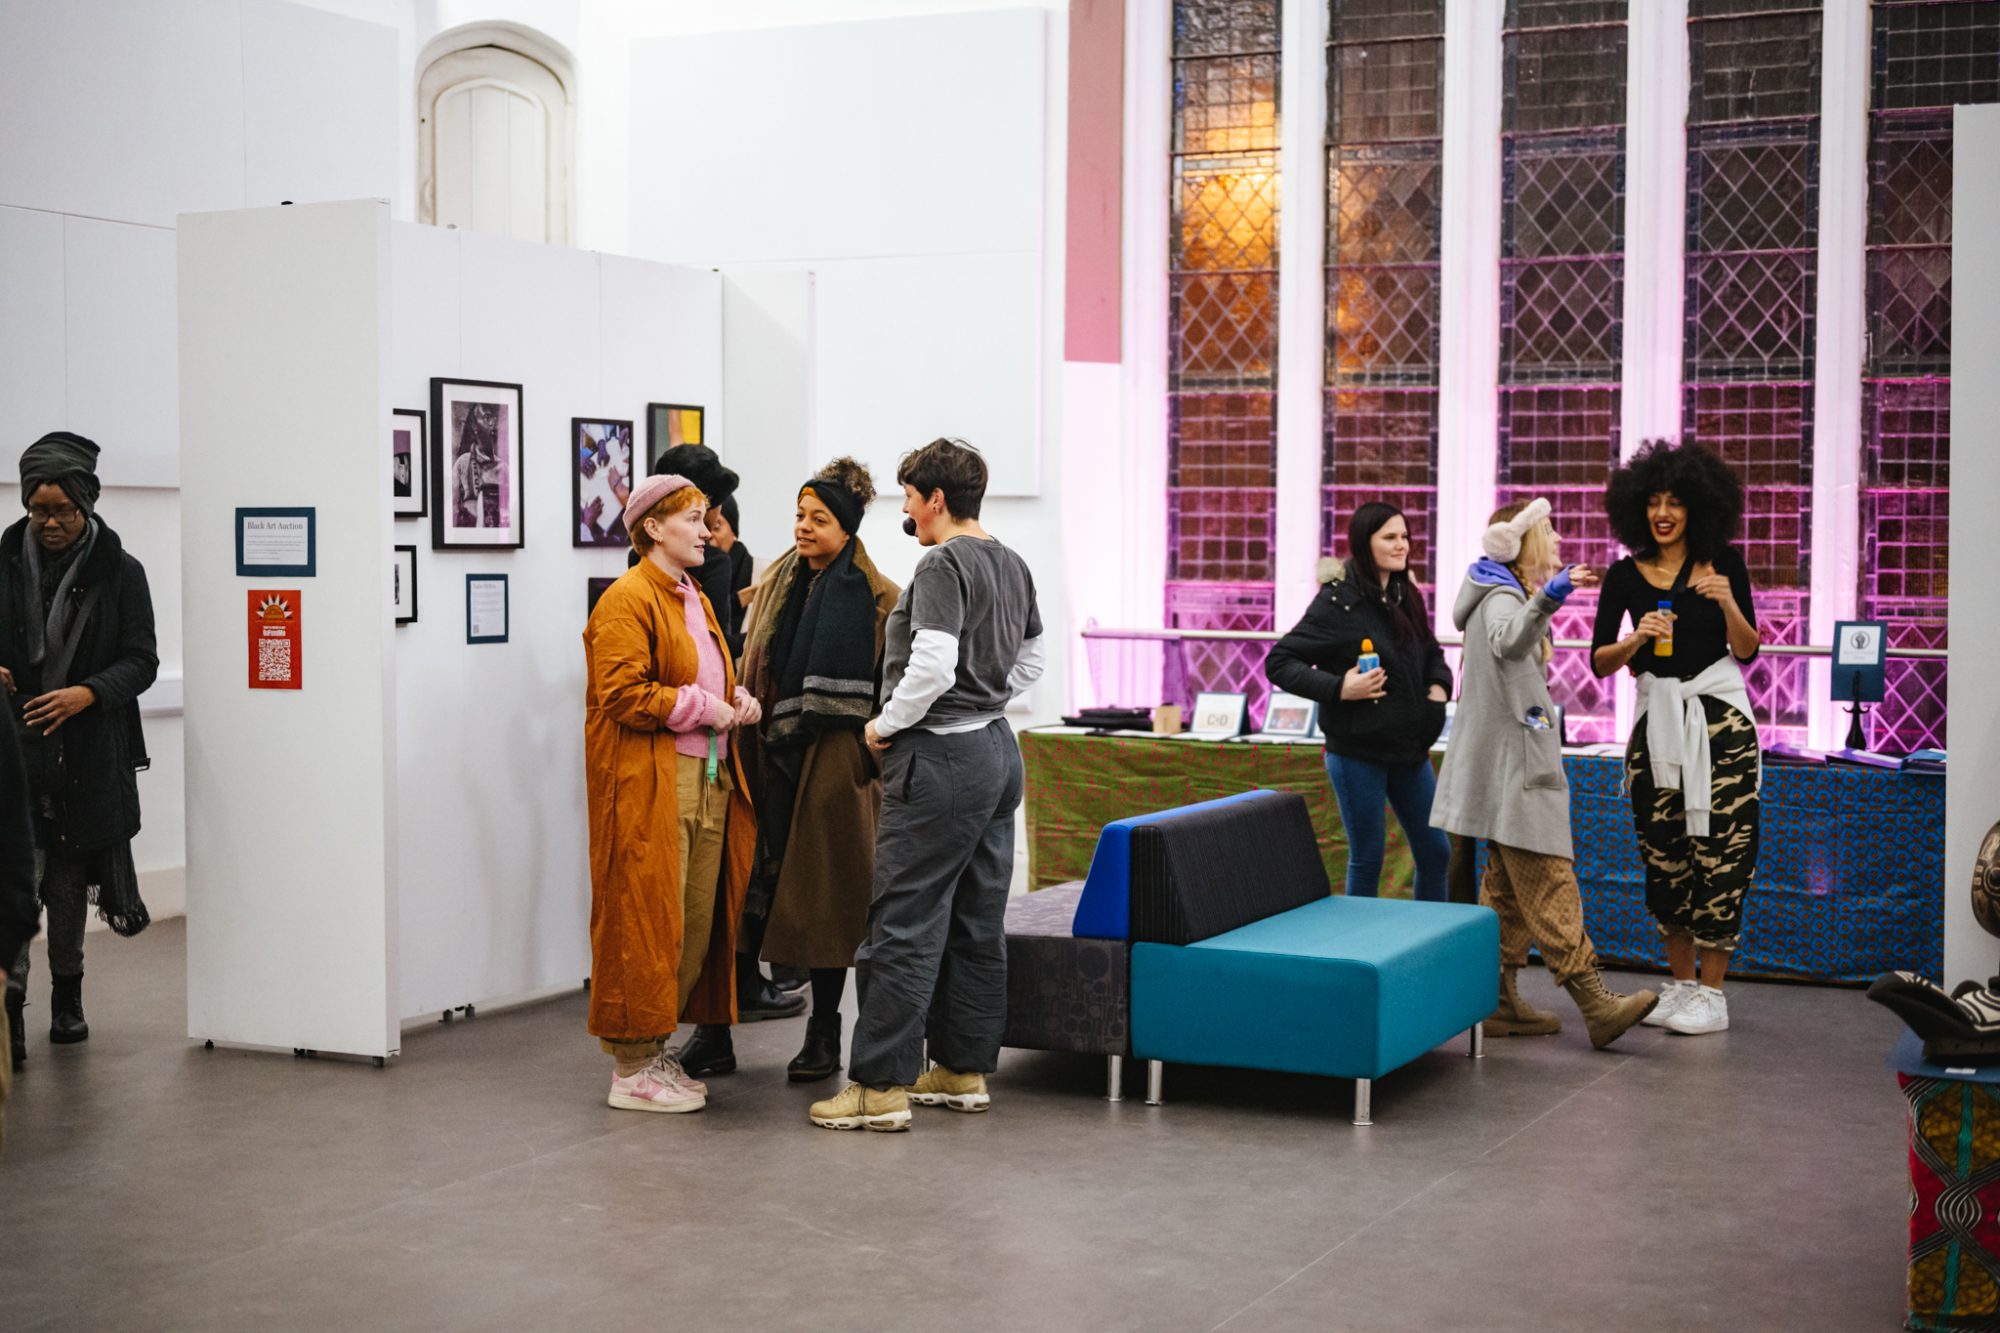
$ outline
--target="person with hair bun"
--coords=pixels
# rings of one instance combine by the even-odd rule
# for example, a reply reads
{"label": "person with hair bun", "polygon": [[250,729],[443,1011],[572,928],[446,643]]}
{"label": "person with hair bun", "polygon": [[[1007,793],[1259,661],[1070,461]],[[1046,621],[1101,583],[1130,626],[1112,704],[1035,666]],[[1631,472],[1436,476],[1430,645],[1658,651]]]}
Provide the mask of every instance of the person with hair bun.
{"label": "person with hair bun", "polygon": [[[857,533],[876,488],[866,466],[842,456],[820,470],[798,490],[793,547],[774,562],[754,591],[747,618],[742,678],[764,710],[762,726],[737,733],[759,812],[758,836],[739,940],[740,966],[754,968],[759,953],[776,964],[809,969],[813,1005],[802,1049],[786,1070],[793,1083],[822,1080],[840,1069],[842,1024],[839,1010],[849,969],[864,935],[875,866],[875,830],[882,804],[880,766],[863,739],[863,729],[875,710],[887,621],[901,590],[876,568]],[[683,1068],[698,1077],[732,1072],[737,1065],[729,1026],[704,1024],[678,1053]]]}
{"label": "person with hair bun", "polygon": [[1432,823],[1452,833],[1488,841],[1482,901],[1500,917],[1502,974],[1498,1007],[1482,1026],[1487,1036],[1542,1035],[1560,1031],[1558,1017],[1530,1006],[1518,993],[1516,979],[1531,942],[1581,1012],[1593,1047],[1604,1049],[1653,1009],[1657,997],[1647,990],[1626,997],[1606,989],[1585,927],[1579,886],[1574,872],[1568,786],[1545,672],[1554,652],[1549,623],[1570,594],[1598,582],[1589,566],[1561,564],[1559,537],[1548,522],[1549,502],[1541,499],[1507,505],[1494,514],[1481,542],[1486,556],[1472,565],[1454,605],[1454,623],[1464,633],[1461,698],[1434,801]]}
{"label": "person with hair bun", "polygon": [[1625,772],[1645,868],[1647,905],[1662,934],[1673,979],[1648,1022],[1688,1036],[1724,1031],[1729,1024],[1723,981],[1741,933],[1744,896],[1756,865],[1760,832],[1761,751],[1742,668],[1758,654],[1760,643],[1748,566],[1734,544],[1745,506],[1742,483],[1718,455],[1696,445],[1654,440],[1613,473],[1603,502],[1614,533],[1631,552],[1607,573],[1595,618],[1591,666],[1600,678],[1629,667],[1638,686],[1638,713],[1627,749]]}
{"label": "person with hair bun", "polygon": [[[1414,896],[1420,900],[1447,900],[1450,841],[1430,824],[1435,782],[1428,751],[1442,731],[1452,678],[1420,594],[1408,575],[1412,538],[1406,517],[1392,504],[1374,501],[1358,507],[1349,524],[1347,560],[1322,560],[1322,590],[1293,630],[1274,645],[1266,661],[1267,676],[1276,687],[1317,702],[1326,742],[1325,763],[1348,838],[1346,894],[1376,897],[1386,846],[1385,806],[1393,805],[1416,862]],[[1382,664],[1365,674],[1358,669],[1359,656],[1372,648]]]}
{"label": "person with hair bun", "polygon": [[590,872],[592,964],[588,1028],[616,1064],[607,1103],[614,1108],[669,1113],[701,1110],[707,1087],[684,1070],[664,1042],[684,1016],[700,1024],[733,1020],[735,937],[757,831],[732,731],[760,720],[759,703],[736,683],[722,629],[691,573],[702,564],[706,539],[704,494],[683,476],[654,474],[633,487],[623,516],[638,562],[601,595],[583,635],[587,661],[585,744]]}

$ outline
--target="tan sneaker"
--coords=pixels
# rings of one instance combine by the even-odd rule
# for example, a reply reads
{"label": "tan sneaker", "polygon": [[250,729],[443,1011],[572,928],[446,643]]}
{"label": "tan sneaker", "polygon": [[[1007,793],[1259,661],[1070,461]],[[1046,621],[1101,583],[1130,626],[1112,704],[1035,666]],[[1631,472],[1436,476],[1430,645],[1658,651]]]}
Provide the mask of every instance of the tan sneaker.
{"label": "tan sneaker", "polygon": [[866,1129],[881,1132],[907,1131],[911,1122],[908,1097],[901,1087],[878,1092],[858,1083],[851,1083],[839,1096],[810,1105],[809,1116],[814,1124],[826,1128],[840,1130]]}
{"label": "tan sneaker", "polygon": [[927,1106],[941,1105],[957,1111],[971,1113],[984,1112],[990,1108],[991,1101],[984,1076],[977,1073],[957,1073],[934,1063],[907,1092],[910,1101]]}

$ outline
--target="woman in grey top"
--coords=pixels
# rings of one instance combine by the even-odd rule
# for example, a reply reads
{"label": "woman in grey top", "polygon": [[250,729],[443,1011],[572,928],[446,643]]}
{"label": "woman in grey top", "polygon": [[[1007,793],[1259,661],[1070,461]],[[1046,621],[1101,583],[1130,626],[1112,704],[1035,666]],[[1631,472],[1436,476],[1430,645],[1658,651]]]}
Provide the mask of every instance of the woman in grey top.
{"label": "woman in grey top", "polygon": [[1486,555],[1471,567],[1454,606],[1454,622],[1464,635],[1460,700],[1433,807],[1432,824],[1454,834],[1488,840],[1482,900],[1501,917],[1502,984],[1499,1005],[1483,1027],[1488,1036],[1537,1035],[1559,1031],[1559,1019],[1524,1003],[1515,981],[1531,941],[1584,1016],[1592,1046],[1602,1049],[1650,1012],[1657,1000],[1650,990],[1623,997],[1605,988],[1584,925],[1580,893],[1573,869],[1568,790],[1545,671],[1553,652],[1550,618],[1576,588],[1595,585],[1598,577],[1586,566],[1561,566],[1559,538],[1547,520],[1550,504],[1540,498],[1496,511],[1481,543]]}

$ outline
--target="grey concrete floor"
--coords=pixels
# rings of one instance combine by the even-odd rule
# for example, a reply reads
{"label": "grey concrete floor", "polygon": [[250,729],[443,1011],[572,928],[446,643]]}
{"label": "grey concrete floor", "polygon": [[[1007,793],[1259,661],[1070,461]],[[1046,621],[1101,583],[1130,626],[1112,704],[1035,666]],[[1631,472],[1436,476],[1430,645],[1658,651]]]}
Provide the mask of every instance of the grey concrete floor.
{"label": "grey concrete floor", "polygon": [[582,994],[411,1031],[391,1067],[224,1050],[185,1041],[184,930],[173,920],[132,941],[90,937],[87,1045],[49,1048],[44,971],[32,989],[30,1062],[7,1109],[7,1151],[0,1158],[0,1328],[27,1329],[1011,1329],[1894,1330],[1902,1317],[1907,1212],[1902,1101],[1882,1061],[1898,1025],[1855,991],[1733,983],[1731,1032],[1694,1040],[1645,1029],[1596,1054],[1542,970],[1530,969],[1523,989],[1570,1025],[1559,1037],[1494,1041],[1478,1063],[1456,1041],[1377,1084],[1373,1128],[1349,1126],[1350,1083],[1170,1067],[1164,1108],[1145,1107],[1137,1068],[1121,1105],[1100,1100],[1100,1062],[1024,1051],[1005,1054],[989,1115],[922,1110],[911,1134],[830,1133],[808,1125],[805,1104],[842,1084],[789,1087],[782,1073],[804,1030],[799,1020],[740,1028],[741,1073],[713,1080],[710,1108],[693,1116],[646,1116],[605,1107],[608,1062],[584,1035]]}

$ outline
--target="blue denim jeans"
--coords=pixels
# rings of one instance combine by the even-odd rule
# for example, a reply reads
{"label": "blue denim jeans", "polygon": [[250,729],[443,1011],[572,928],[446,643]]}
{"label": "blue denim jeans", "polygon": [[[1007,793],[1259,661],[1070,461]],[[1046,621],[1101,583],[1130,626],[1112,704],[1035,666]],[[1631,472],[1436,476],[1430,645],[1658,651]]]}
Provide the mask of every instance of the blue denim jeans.
{"label": "blue denim jeans", "polygon": [[1376,897],[1386,848],[1385,805],[1392,806],[1403,828],[1415,860],[1415,898],[1426,901],[1447,901],[1451,845],[1446,833],[1429,825],[1436,782],[1428,759],[1405,766],[1390,766],[1326,753],[1325,763],[1347,834],[1349,846],[1345,892],[1351,896]]}

